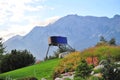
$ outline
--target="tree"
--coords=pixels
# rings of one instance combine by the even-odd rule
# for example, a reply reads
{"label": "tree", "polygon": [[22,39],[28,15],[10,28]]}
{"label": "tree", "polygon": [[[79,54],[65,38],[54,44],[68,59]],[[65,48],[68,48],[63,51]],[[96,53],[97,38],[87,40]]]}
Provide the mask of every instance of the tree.
{"label": "tree", "polygon": [[102,36],[100,38],[101,43],[102,42],[107,42],[105,38]]}
{"label": "tree", "polygon": [[4,51],[5,53],[5,48],[3,47],[2,38],[0,38],[0,74],[1,72],[1,63],[3,56]]}
{"label": "tree", "polygon": [[29,54],[31,53],[26,50],[21,51],[13,50],[12,50],[10,54],[6,54],[3,59],[1,63],[1,71],[4,72],[10,71],[13,70],[27,66],[31,65],[35,63],[35,56],[34,58],[32,54]]}
{"label": "tree", "polygon": [[3,47],[2,38],[0,38],[0,59],[1,61],[4,51],[5,53],[5,48]]}
{"label": "tree", "polygon": [[110,46],[108,45],[112,46],[110,45],[116,45],[116,41],[115,38],[111,38],[108,42],[102,35],[100,38],[100,42],[97,43],[96,46]]}
{"label": "tree", "polygon": [[109,45],[107,40],[102,36],[100,36],[100,41],[94,46],[108,46]]}
{"label": "tree", "polygon": [[111,38],[111,40],[109,42],[110,45],[116,45],[116,41],[115,38]]}

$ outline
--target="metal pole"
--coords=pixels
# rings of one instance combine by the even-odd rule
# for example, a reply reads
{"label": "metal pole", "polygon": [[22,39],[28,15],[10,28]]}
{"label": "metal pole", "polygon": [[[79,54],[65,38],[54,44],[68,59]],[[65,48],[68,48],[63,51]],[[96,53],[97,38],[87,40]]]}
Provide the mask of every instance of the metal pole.
{"label": "metal pole", "polygon": [[49,44],[46,54],[46,56],[45,61],[47,58],[47,57],[50,47],[50,46]]}

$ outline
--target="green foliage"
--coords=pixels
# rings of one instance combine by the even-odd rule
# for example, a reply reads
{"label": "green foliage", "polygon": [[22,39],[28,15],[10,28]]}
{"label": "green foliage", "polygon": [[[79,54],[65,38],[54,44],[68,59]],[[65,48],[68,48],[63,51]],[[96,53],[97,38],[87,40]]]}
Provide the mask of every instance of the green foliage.
{"label": "green foliage", "polygon": [[35,56],[34,58],[32,54],[29,54],[31,53],[26,50],[21,51],[13,50],[12,50],[10,54],[8,54],[4,55],[4,57],[1,63],[1,72],[5,72],[13,70],[24,67],[29,65],[34,64],[35,60]]}
{"label": "green foliage", "polygon": [[87,78],[77,77],[75,77],[74,80],[87,80]]}
{"label": "green foliage", "polygon": [[0,38],[0,74],[1,72],[1,62],[4,56],[3,54],[5,51],[5,49],[2,42],[2,38]]}
{"label": "green foliage", "polygon": [[3,47],[2,38],[0,38],[0,61],[2,57],[2,56],[5,51],[5,48]]}
{"label": "green foliage", "polygon": [[100,38],[100,42],[97,43],[96,46],[107,46],[112,45],[116,46],[116,42],[115,38],[111,38],[108,42],[102,35]]}
{"label": "green foliage", "polygon": [[94,74],[102,72],[101,71],[101,67],[100,69],[96,69],[94,70]]}
{"label": "green foliage", "polygon": [[81,78],[83,77],[75,77],[74,80],[105,80],[105,79],[93,76],[88,76],[90,77]]}
{"label": "green foliage", "polygon": [[17,79],[18,80],[39,80],[37,78],[33,77],[29,77],[25,78]]}
{"label": "green foliage", "polygon": [[83,51],[82,53],[84,57],[92,57],[92,56],[100,58],[98,59],[100,60],[110,58],[115,61],[120,61],[120,46],[99,46],[95,47],[89,48]]}
{"label": "green foliage", "polygon": [[110,45],[116,45],[116,41],[115,38],[111,38],[111,40],[109,42]]}
{"label": "green foliage", "polygon": [[66,57],[62,59],[57,67],[56,66],[55,72],[59,74],[62,73],[70,71],[74,71],[78,65],[78,63],[79,63],[81,59],[81,55],[80,52],[71,52],[73,53],[69,53]]}
{"label": "green foliage", "polygon": [[[103,62],[104,68],[102,70],[103,78],[106,80],[119,80],[120,78],[120,70],[117,66],[117,64],[112,63],[110,60],[107,60]],[[118,66],[119,65],[120,65],[119,63]]]}
{"label": "green foliage", "polygon": [[1,74],[0,73],[0,78],[3,78],[5,80],[6,77],[9,76],[13,79],[17,80],[30,77],[34,77],[38,79],[39,80],[41,80],[41,78],[46,78],[48,80],[53,80],[53,77],[52,77],[54,69],[58,64],[58,61],[59,63],[60,59],[54,59],[52,60],[48,60],[44,62],[40,62],[40,64],[37,64],[23,68],[8,72]]}
{"label": "green foliage", "polygon": [[75,77],[78,77],[85,78],[89,76],[93,68],[93,66],[88,65],[86,61],[84,60],[83,59],[77,67],[75,73]]}
{"label": "green foliage", "polygon": [[108,46],[110,45],[106,42],[99,42],[94,46]]}
{"label": "green foliage", "polygon": [[[55,71],[57,74],[63,73],[68,71],[73,71],[76,70],[77,66],[80,65],[79,67],[81,68],[81,67],[84,66],[83,68],[85,68],[85,70],[87,70],[85,67],[88,65],[87,63],[83,65],[82,66],[79,64],[81,60],[81,59],[85,59],[86,60],[86,58],[88,58],[88,57],[97,57],[98,58],[98,60],[100,60],[98,61],[99,64],[99,61],[103,60],[103,59],[111,59],[112,61],[120,61],[120,46],[97,46],[97,47],[91,47],[91,48],[86,49],[86,50],[82,51],[81,53],[80,52],[73,52],[69,54],[64,58],[60,61],[60,64],[57,67]],[[96,72],[101,72],[101,69],[96,71]],[[82,69],[80,71],[84,70],[84,69]],[[100,78],[99,80],[101,80]],[[56,75],[59,76],[59,75]],[[80,80],[80,79],[77,79]],[[89,69],[89,68],[88,69]],[[79,69],[78,69],[79,70]],[[81,74],[81,73],[80,73]],[[78,74],[79,75],[79,74]],[[83,75],[82,75],[83,76]],[[86,79],[87,80],[87,79]]]}
{"label": "green foliage", "polygon": [[2,38],[0,38],[0,62],[1,62],[3,55],[4,51],[5,53],[5,48],[3,47]]}
{"label": "green foliage", "polygon": [[105,79],[93,76],[91,76],[87,79],[90,80],[105,80]]}
{"label": "green foliage", "polygon": [[66,78],[64,79],[66,80],[70,80],[72,79]]}
{"label": "green foliage", "polygon": [[100,41],[103,42],[107,42],[106,39],[102,36],[100,36]]}

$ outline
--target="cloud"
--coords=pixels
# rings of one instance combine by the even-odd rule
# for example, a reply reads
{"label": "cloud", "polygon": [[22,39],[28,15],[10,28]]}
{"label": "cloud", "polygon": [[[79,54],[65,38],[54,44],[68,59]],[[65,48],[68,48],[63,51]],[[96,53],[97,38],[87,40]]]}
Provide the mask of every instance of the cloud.
{"label": "cloud", "polygon": [[38,24],[42,26],[47,26],[45,25],[51,24],[58,20],[60,17],[61,16],[55,16],[51,17],[46,19],[46,20],[38,22]]}
{"label": "cloud", "polygon": [[[0,37],[2,37],[6,40],[11,37],[18,34],[20,35],[24,35],[30,31],[34,26],[39,25],[46,25],[53,22],[57,19],[58,19],[58,16],[57,16],[47,19],[43,20],[39,18],[41,18],[39,13],[42,13],[42,9],[43,11],[46,10],[54,10],[54,8],[44,5],[39,5],[41,4],[40,3],[47,1],[45,0],[18,0],[20,1],[16,0],[0,0],[0,26],[2,26],[3,27],[4,25],[4,29],[1,30],[0,31]],[[37,3],[38,3],[39,3],[38,5]],[[0,28],[1,29],[1,27]]]}
{"label": "cloud", "polygon": [[17,25],[12,25],[12,27],[10,27],[7,29],[3,31],[0,31],[0,37],[3,37],[4,41],[5,41],[13,36],[17,35],[21,35],[22,36],[28,33],[35,25],[31,24],[23,26]]}
{"label": "cloud", "polygon": [[54,22],[60,18],[61,17],[57,16],[51,17],[43,21],[34,21],[34,18],[37,18],[33,16],[34,17],[31,17],[30,21],[29,19],[30,23],[31,24],[23,25],[16,24],[10,25],[12,26],[3,31],[0,31],[0,37],[3,37],[4,38],[4,42],[5,41],[10,38],[16,35],[20,35],[23,36],[29,32],[31,31],[29,30],[31,30],[36,26],[46,26],[46,25],[54,23]]}
{"label": "cloud", "polygon": [[[30,11],[31,13],[36,11],[40,11],[45,8],[47,7],[40,5],[36,5],[36,2],[40,2],[38,3],[45,1],[43,0],[18,0],[20,1],[16,0],[9,0],[11,1],[7,0],[0,0],[0,24],[7,22],[8,20],[12,22],[16,22],[24,20],[24,18],[26,15],[25,16],[26,11]],[[36,6],[33,6],[34,5]]]}

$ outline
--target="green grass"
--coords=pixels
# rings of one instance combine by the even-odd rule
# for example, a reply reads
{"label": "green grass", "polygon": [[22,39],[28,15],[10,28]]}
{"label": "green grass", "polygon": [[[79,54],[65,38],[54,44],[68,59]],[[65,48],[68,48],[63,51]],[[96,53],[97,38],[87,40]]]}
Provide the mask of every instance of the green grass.
{"label": "green grass", "polygon": [[52,80],[52,76],[55,66],[57,66],[60,59],[52,59],[54,60],[50,60],[43,62],[42,62],[39,64],[37,64],[23,68],[8,72],[1,74],[0,73],[0,78],[4,78],[4,79],[8,77],[9,77],[16,80],[16,79],[30,77],[35,77],[40,80],[42,79],[40,78],[47,78],[48,80]]}

